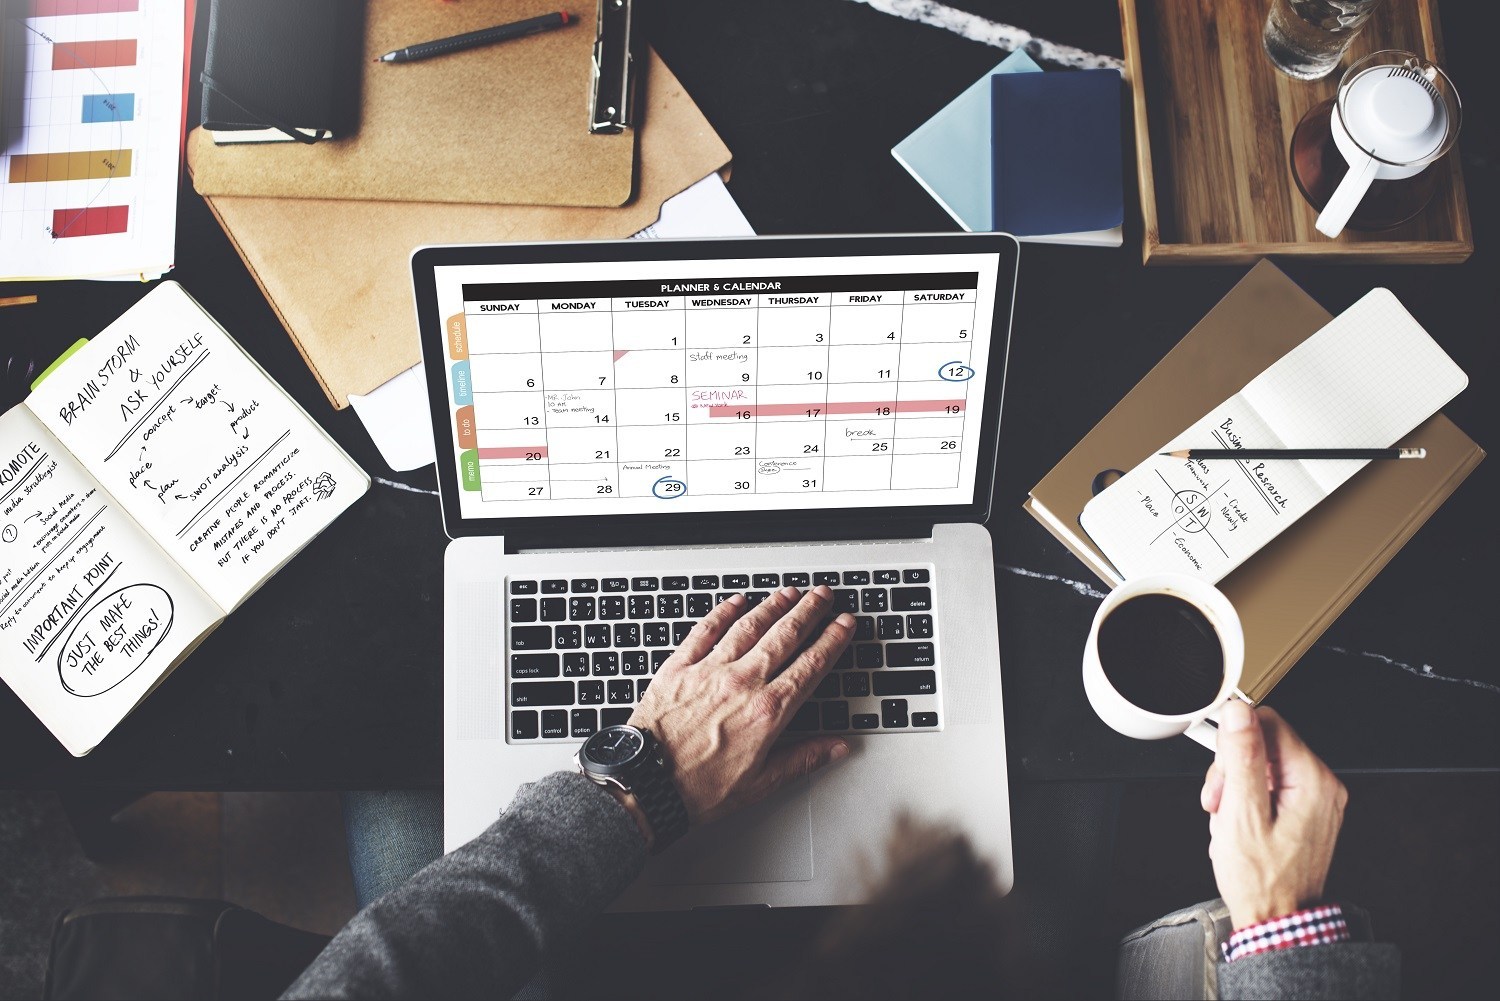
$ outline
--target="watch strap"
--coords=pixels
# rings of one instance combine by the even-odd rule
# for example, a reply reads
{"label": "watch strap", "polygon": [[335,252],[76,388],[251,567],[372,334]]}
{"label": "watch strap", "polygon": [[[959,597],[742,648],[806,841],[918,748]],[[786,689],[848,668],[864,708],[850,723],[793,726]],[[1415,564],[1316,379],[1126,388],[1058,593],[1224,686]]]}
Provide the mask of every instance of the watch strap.
{"label": "watch strap", "polygon": [[651,826],[653,837],[653,851],[658,852],[687,833],[689,822],[685,806],[675,784],[658,757],[653,755],[641,763],[630,777],[631,792]]}

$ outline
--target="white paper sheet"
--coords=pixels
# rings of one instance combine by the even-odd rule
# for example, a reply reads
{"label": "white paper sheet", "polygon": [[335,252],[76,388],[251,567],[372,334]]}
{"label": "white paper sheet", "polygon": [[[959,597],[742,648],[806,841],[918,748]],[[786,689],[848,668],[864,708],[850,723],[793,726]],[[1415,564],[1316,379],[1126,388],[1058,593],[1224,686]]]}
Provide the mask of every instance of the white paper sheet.
{"label": "white paper sheet", "polygon": [[388,466],[394,471],[405,471],[431,464],[435,461],[434,441],[422,364],[414,366],[365,395],[349,394],[350,403]]}
{"label": "white paper sheet", "polygon": [[722,178],[715,172],[664,202],[657,221],[632,236],[636,239],[755,236],[755,232],[731,196]]}
{"label": "white paper sheet", "polygon": [[68,0],[26,0],[6,25],[0,159],[0,280],[93,277],[157,278],[172,267],[175,251],[176,203],[183,104],[184,6],[181,2],[130,3],[125,0],[79,3]]}

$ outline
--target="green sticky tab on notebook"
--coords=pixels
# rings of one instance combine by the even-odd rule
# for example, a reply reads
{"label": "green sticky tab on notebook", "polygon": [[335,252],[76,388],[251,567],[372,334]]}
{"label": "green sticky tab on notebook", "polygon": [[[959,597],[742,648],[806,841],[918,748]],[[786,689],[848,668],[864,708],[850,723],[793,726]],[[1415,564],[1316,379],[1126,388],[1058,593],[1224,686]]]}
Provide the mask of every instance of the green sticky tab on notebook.
{"label": "green sticky tab on notebook", "polygon": [[32,382],[30,388],[34,390],[73,355],[90,342],[87,338],[81,338],[68,348]]}
{"label": "green sticky tab on notebook", "polygon": [[459,477],[462,489],[469,491],[479,491],[481,488],[479,459],[477,450],[471,449],[461,453],[459,457]]}

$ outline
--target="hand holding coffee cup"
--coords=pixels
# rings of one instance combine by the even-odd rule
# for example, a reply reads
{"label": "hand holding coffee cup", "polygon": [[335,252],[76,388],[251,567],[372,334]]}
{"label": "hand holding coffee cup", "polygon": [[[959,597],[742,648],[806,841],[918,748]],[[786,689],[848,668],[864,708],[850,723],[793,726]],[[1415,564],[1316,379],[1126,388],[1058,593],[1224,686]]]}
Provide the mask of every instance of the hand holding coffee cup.
{"label": "hand holding coffee cup", "polygon": [[1105,723],[1122,734],[1141,739],[1159,739],[1185,733],[1207,746],[1214,747],[1214,727],[1204,721],[1228,699],[1234,697],[1244,663],[1244,636],[1239,617],[1226,596],[1210,584],[1186,575],[1159,573],[1123,583],[1104,599],[1094,618],[1084,656],[1083,675],[1085,691],[1095,711]]}
{"label": "hand holding coffee cup", "polygon": [[1226,704],[1222,710],[1216,759],[1207,772],[1200,798],[1203,809],[1210,815],[1210,855],[1220,895],[1226,903],[1235,929],[1279,917],[1317,903],[1323,894],[1348,796],[1343,784],[1277,713],[1266,707]]}

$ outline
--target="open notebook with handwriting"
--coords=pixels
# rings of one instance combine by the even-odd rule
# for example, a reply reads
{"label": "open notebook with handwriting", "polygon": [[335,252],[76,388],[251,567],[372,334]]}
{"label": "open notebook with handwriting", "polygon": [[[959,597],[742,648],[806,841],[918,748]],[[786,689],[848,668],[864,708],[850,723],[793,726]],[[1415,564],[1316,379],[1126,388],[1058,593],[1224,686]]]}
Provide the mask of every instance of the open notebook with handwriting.
{"label": "open notebook with handwriting", "polygon": [[[1387,289],[1374,289],[1157,451],[1187,448],[1330,448],[1390,446],[1429,418],[1467,385],[1467,377]],[[1220,580],[1335,491],[1367,464],[1364,460],[1262,460],[1178,459],[1154,454],[1084,505],[1079,523],[1124,579],[1162,572],[1186,573],[1211,582]]]}
{"label": "open notebook with handwriting", "polygon": [[369,478],[184,290],[171,281],[163,282],[90,342],[83,342],[41,376],[27,400],[0,419],[0,676],[72,754],[87,754],[219,623],[369,488]]}

